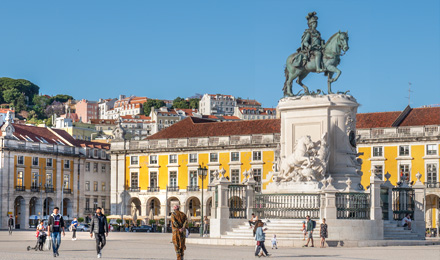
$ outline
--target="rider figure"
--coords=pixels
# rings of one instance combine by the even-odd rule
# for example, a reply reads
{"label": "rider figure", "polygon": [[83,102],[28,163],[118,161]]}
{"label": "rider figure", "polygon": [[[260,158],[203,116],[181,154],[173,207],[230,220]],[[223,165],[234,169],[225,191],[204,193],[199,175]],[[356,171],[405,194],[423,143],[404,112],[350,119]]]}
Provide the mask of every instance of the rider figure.
{"label": "rider figure", "polygon": [[310,60],[310,54],[313,53],[315,57],[316,67],[316,72],[324,72],[325,70],[321,68],[322,57],[322,53],[323,47],[325,43],[321,36],[320,32],[316,30],[318,17],[316,16],[316,12],[312,12],[307,15],[306,18],[308,20],[308,24],[309,28],[305,30],[305,31],[302,37],[301,50],[306,53],[307,56]]}

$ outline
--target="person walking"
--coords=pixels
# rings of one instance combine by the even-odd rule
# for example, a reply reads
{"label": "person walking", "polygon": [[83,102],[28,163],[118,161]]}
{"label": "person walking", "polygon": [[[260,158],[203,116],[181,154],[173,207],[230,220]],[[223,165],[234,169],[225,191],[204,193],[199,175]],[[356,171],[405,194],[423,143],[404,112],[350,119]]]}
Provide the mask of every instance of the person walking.
{"label": "person walking", "polygon": [[106,216],[102,214],[102,210],[99,206],[96,210],[96,213],[92,218],[90,226],[90,237],[92,238],[94,233],[96,242],[97,258],[101,258],[102,256],[102,250],[103,248],[106,244],[106,238],[108,235],[108,224]]}
{"label": "person walking", "polygon": [[308,247],[309,242],[311,241],[311,247],[314,247],[313,232],[314,226],[316,225],[313,220],[311,220],[310,216],[307,216],[306,219],[306,226],[307,236],[308,238],[306,243],[307,244],[302,247]]}
{"label": "person walking", "polygon": [[321,225],[320,226],[320,232],[321,242],[321,246],[319,247],[324,248],[325,246],[325,240],[328,236],[328,234],[326,220],[327,219],[323,218],[323,221]]}
{"label": "person walking", "polygon": [[261,257],[262,256],[270,256],[270,255],[265,247],[264,243],[265,241],[265,235],[264,231],[268,229],[266,228],[263,229],[264,225],[265,224],[261,221],[257,221],[255,224],[256,230],[255,235],[255,239],[257,243],[257,247],[255,252],[255,256]]}
{"label": "person walking", "polygon": [[204,228],[203,237],[208,237],[208,231],[209,225],[209,221],[207,216],[204,216],[204,225],[203,230]]}
{"label": "person walking", "polygon": [[179,210],[180,209],[180,205],[176,205],[173,207],[174,211],[171,215],[172,237],[172,241],[174,245],[176,254],[177,256],[177,260],[184,260],[184,250],[186,250],[185,239],[185,230],[188,228],[187,217],[184,213]]}
{"label": "person walking", "polygon": [[71,229],[73,233],[72,235],[72,239],[73,241],[77,240],[76,235],[77,228],[78,226],[78,222],[76,216],[73,221],[71,223]]}
{"label": "person walking", "polygon": [[14,224],[14,220],[12,215],[10,215],[10,218],[8,220],[8,225],[9,235],[12,235],[12,232]]}
{"label": "person walking", "polygon": [[50,216],[48,222],[48,235],[51,239],[52,243],[53,255],[55,257],[59,256],[59,255],[58,251],[61,243],[61,230],[64,237],[65,233],[64,226],[65,228],[63,216],[59,214],[59,207],[54,207],[53,212]]}

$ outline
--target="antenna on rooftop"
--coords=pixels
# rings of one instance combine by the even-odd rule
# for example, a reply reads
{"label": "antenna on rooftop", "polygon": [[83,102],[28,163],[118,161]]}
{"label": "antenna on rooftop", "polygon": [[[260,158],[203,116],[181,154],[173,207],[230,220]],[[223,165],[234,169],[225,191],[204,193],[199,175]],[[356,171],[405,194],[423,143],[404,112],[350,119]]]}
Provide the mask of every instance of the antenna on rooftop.
{"label": "antenna on rooftop", "polygon": [[411,92],[414,92],[412,91],[411,90],[412,83],[410,82],[408,82],[409,86],[408,93],[408,98],[407,96],[408,100],[408,105],[409,107],[411,103],[410,100],[411,96]]}

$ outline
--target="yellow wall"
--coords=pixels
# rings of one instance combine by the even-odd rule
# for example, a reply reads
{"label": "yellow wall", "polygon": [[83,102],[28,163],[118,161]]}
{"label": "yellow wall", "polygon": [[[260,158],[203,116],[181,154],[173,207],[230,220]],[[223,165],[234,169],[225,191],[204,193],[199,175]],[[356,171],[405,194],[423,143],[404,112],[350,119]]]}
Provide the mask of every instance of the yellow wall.
{"label": "yellow wall", "polygon": [[[389,181],[394,185],[396,185],[399,179],[400,172],[399,167],[400,164],[409,162],[406,160],[397,160],[398,156],[399,148],[399,143],[394,145],[384,146],[384,173],[389,172],[391,176]],[[410,157],[412,158],[410,161],[411,181],[417,181],[416,174],[418,173],[422,174],[421,181],[426,183],[426,179],[425,158],[424,160],[426,145],[430,143],[428,142],[425,144],[417,144],[410,145]],[[372,163],[370,162],[372,151],[372,147],[377,145],[372,145],[368,147],[359,147],[358,152],[364,152],[364,155],[360,156],[363,160],[362,170],[363,174],[361,182],[364,187],[369,186],[371,173],[370,172]],[[436,162],[439,169],[440,163],[440,159],[429,159],[429,162]],[[439,171],[438,174],[438,180],[440,180]],[[440,151],[440,144],[437,150]]]}
{"label": "yellow wall", "polygon": [[[149,158],[150,154],[138,155],[139,159],[139,186],[141,190],[147,190],[149,186],[149,171],[158,171],[158,186],[164,191],[169,183],[169,172],[175,169],[175,166],[168,167],[169,163],[169,153],[153,153],[150,155],[158,155],[158,168],[148,168]],[[204,181],[204,188],[207,189],[209,184],[209,171],[215,169],[225,169],[225,176],[230,178],[230,155],[233,150],[226,151],[208,151],[198,153],[198,165],[206,166],[208,170],[208,175]],[[188,152],[184,153],[176,153],[178,156],[178,185],[180,189],[186,189],[189,184],[189,170],[187,165],[189,161],[189,154],[195,152]],[[274,158],[274,151],[262,151],[262,166],[257,166],[262,168],[262,180],[266,179],[267,175],[272,169]],[[252,168],[252,151],[246,151],[244,152],[240,152],[240,160],[241,164],[240,169],[241,173],[250,169]],[[126,189],[130,188],[130,162],[131,156],[137,156],[128,154],[126,158]],[[209,162],[210,152],[218,152],[219,156],[219,161],[220,166],[209,166]],[[202,181],[200,176],[198,181],[200,188]],[[240,176],[240,182],[244,180],[242,173]]]}

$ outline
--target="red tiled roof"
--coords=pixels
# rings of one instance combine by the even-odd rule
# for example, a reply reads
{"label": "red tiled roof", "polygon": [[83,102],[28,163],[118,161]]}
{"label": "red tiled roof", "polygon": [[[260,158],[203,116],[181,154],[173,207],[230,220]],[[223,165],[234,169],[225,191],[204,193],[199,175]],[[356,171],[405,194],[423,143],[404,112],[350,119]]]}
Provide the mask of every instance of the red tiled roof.
{"label": "red tiled roof", "polygon": [[184,138],[195,137],[222,136],[240,135],[265,134],[280,133],[280,119],[253,120],[239,121],[217,122],[210,120],[193,117],[189,117],[177,123],[176,123],[165,129],[147,138],[148,140],[155,139]]}
{"label": "red tiled roof", "polygon": [[151,120],[151,117],[143,115],[124,115],[126,116],[122,116],[120,117],[124,120],[131,119],[146,120]]}
{"label": "red tiled roof", "polygon": [[440,125],[440,107],[427,107],[425,108],[413,108],[405,118],[400,124],[399,126],[412,126],[433,125]]}
{"label": "red tiled roof", "polygon": [[[65,140],[63,140],[64,135],[62,132],[66,133],[67,142],[74,141],[73,137],[63,130],[57,130],[55,135],[52,131],[45,127],[30,126],[28,125],[12,123],[15,129],[14,135],[18,140],[27,141],[32,141],[37,143],[41,143],[45,141],[49,144],[59,144],[58,142],[68,145]],[[61,138],[56,134],[60,134]],[[2,134],[0,131],[0,137]],[[54,130],[56,129],[51,129]]]}
{"label": "red tiled roof", "polygon": [[261,106],[261,103],[255,100],[247,99],[238,99],[237,101],[237,105],[250,105]]}
{"label": "red tiled roof", "polygon": [[366,113],[361,113],[356,115],[356,129],[375,128],[392,127],[392,124],[401,113],[402,112],[396,111],[392,112],[388,112]]}
{"label": "red tiled roof", "polygon": [[[49,144],[63,144],[67,146],[78,146],[76,147],[84,146],[83,144],[91,145],[97,148],[106,149],[110,149],[110,144],[105,144],[74,139],[73,137],[64,130],[44,127],[31,126],[22,124],[13,123],[14,128],[15,130],[14,135],[18,140],[27,141],[32,141],[36,143],[44,143],[45,140]],[[0,130],[0,136],[3,134]],[[99,145],[101,147],[96,147]]]}
{"label": "red tiled roof", "polygon": [[392,112],[363,113],[357,114],[357,121],[356,126],[358,129],[375,128],[410,126],[436,125],[440,125],[440,107],[428,107],[424,108],[414,108],[410,109],[408,113],[400,123],[399,125],[392,125],[395,121],[397,122],[401,120],[396,121],[403,112],[398,111]]}

